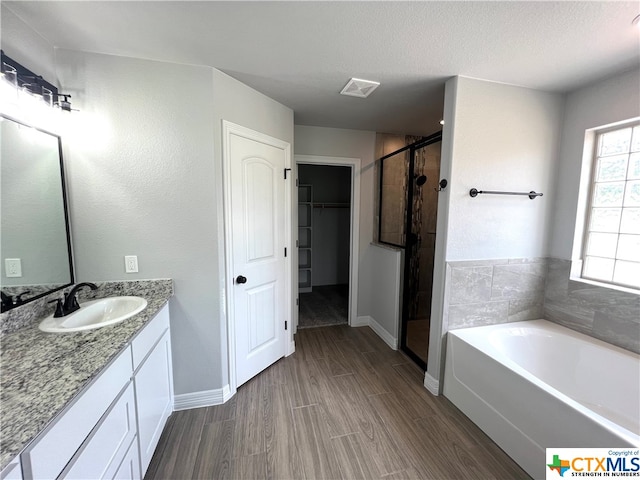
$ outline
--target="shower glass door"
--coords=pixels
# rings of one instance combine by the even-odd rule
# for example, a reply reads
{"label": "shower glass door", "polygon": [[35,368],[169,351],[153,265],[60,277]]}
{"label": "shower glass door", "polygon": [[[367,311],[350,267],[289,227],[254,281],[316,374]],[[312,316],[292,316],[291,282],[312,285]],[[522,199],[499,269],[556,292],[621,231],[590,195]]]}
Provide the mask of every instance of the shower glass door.
{"label": "shower glass door", "polygon": [[440,162],[441,132],[435,134],[412,143],[406,147],[383,157],[380,162],[379,242],[403,248],[405,253],[402,305],[401,349],[426,371],[429,337],[436,230],[436,221]]}

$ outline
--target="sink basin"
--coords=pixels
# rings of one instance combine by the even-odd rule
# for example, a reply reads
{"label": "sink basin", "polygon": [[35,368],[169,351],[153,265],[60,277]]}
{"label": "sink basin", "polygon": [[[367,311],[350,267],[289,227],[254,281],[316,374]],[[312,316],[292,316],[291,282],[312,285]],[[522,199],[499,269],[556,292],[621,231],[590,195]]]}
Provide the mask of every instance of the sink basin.
{"label": "sink basin", "polygon": [[109,297],[85,302],[80,305],[80,309],[64,317],[54,318],[52,315],[44,319],[39,326],[40,330],[47,332],[73,332],[94,329],[121,322],[135,315],[143,310],[147,305],[147,300],[143,298],[134,296],[119,296],[117,297]]}

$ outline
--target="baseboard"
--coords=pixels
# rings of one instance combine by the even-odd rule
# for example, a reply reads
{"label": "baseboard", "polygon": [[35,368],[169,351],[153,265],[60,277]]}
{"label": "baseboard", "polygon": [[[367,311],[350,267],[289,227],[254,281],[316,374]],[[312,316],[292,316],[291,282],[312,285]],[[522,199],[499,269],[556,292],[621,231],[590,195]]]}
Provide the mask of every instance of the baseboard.
{"label": "baseboard", "polygon": [[370,316],[360,316],[354,321],[352,321],[351,326],[356,327],[369,326],[388,346],[394,350],[397,350],[398,346],[397,339],[391,335],[377,322]]}
{"label": "baseboard", "polygon": [[223,388],[177,395],[174,396],[174,411],[184,410],[223,404],[231,398],[232,396],[229,385],[225,385]]}
{"label": "baseboard", "polygon": [[354,327],[369,326],[370,324],[371,317],[367,316],[359,316],[351,322],[350,326]]}
{"label": "baseboard", "polygon": [[370,321],[369,326],[388,346],[394,350],[398,350],[398,343],[397,339],[390,334],[377,322],[373,319],[375,318],[369,317]]}
{"label": "baseboard", "polygon": [[430,375],[426,372],[425,373],[424,386],[430,393],[436,396],[440,395],[439,394],[439,380],[436,379]]}

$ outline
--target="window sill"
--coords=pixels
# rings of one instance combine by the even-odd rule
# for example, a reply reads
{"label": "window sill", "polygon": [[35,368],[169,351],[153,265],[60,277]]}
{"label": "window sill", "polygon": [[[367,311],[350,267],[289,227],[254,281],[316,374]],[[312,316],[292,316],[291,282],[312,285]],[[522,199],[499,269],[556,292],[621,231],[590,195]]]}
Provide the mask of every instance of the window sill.
{"label": "window sill", "polygon": [[582,267],[582,260],[573,260],[571,263],[571,268],[569,278],[570,281],[607,289],[623,292],[640,296],[640,290],[632,288],[589,279],[581,277]]}

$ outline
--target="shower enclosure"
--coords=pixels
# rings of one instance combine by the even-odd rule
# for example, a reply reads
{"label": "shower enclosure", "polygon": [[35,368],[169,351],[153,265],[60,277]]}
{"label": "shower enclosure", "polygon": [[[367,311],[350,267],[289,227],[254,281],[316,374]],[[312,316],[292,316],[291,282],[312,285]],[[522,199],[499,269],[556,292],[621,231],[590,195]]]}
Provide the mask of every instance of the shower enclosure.
{"label": "shower enclosure", "polygon": [[404,271],[402,301],[402,322],[400,336],[400,348],[426,371],[429,336],[432,287],[433,283],[433,264],[435,249],[437,205],[439,186],[440,155],[442,131],[414,142],[381,158],[379,166],[379,214],[378,237],[379,242],[404,249]]}

